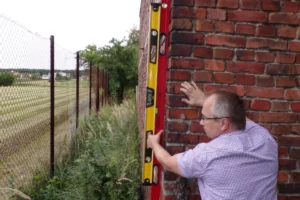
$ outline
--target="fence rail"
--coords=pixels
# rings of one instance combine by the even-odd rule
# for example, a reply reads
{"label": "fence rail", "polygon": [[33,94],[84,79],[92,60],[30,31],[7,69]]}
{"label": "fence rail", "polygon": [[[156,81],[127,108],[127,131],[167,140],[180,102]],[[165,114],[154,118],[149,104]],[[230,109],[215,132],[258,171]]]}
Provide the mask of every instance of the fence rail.
{"label": "fence rail", "polygon": [[98,113],[103,105],[107,104],[109,100],[109,74],[90,63],[84,68],[80,64],[79,52],[73,53],[56,44],[52,35],[49,40],[33,33],[5,17],[0,15],[1,32],[0,37],[0,132],[0,189],[0,199],[7,199],[13,195],[13,190],[3,188],[17,189],[30,183],[36,172],[52,176],[54,171],[54,163],[60,159],[68,150],[70,139],[76,132],[80,120],[94,113]]}

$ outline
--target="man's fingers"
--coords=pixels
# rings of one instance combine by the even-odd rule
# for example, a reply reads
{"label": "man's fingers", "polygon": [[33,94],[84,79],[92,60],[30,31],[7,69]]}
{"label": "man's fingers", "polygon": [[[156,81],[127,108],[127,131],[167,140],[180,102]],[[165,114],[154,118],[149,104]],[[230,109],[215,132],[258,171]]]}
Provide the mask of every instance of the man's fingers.
{"label": "man's fingers", "polygon": [[185,99],[182,99],[183,102],[189,105],[191,104],[191,101],[187,99],[183,98]]}
{"label": "man's fingers", "polygon": [[195,89],[198,89],[198,87],[194,81],[191,82],[191,83]]}

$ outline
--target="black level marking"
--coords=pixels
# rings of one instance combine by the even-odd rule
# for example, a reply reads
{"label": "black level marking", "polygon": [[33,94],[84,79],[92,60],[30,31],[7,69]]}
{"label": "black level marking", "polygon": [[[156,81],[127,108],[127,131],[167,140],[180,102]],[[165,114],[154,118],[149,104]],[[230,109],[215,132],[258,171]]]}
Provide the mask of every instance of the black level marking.
{"label": "black level marking", "polygon": [[[144,145],[146,145],[145,152],[144,162],[146,163],[150,163],[152,160],[152,150],[151,148],[147,146],[147,143]],[[149,131],[147,131],[146,134],[146,142],[147,142],[148,135],[149,134],[153,135],[153,131],[151,130]]]}
{"label": "black level marking", "polygon": [[147,92],[146,96],[147,94],[146,99],[146,107],[150,107],[154,105],[154,89],[147,87]]}

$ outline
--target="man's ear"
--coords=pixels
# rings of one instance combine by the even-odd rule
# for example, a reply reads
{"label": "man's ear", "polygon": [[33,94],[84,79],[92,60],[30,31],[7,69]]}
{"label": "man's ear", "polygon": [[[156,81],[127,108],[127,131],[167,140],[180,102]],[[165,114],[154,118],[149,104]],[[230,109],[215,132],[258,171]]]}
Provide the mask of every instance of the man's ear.
{"label": "man's ear", "polygon": [[222,131],[226,131],[229,127],[229,123],[230,123],[228,119],[226,118],[222,118],[224,119],[220,119],[222,120],[221,123],[221,127]]}

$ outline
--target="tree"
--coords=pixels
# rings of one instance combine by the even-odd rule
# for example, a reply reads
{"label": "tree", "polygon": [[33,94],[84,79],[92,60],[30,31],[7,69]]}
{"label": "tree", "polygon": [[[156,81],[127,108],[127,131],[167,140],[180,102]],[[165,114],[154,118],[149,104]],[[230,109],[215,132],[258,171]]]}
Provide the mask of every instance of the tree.
{"label": "tree", "polygon": [[89,62],[92,61],[93,65],[97,66],[109,72],[110,76],[110,91],[112,95],[117,97],[118,103],[122,102],[124,95],[124,91],[127,89],[135,88],[138,82],[138,50],[139,32],[136,28],[131,29],[129,34],[128,39],[118,40],[114,38],[110,40],[109,44],[99,48],[96,47],[96,45],[88,45],[85,50],[81,52],[80,57]]}

